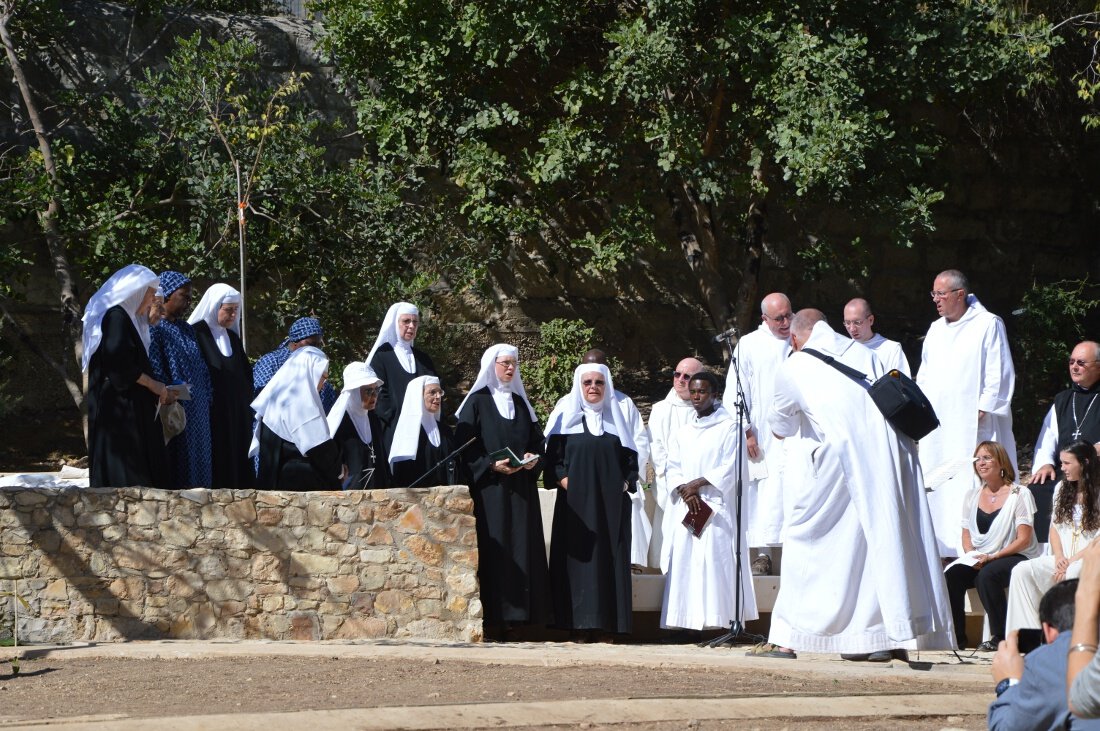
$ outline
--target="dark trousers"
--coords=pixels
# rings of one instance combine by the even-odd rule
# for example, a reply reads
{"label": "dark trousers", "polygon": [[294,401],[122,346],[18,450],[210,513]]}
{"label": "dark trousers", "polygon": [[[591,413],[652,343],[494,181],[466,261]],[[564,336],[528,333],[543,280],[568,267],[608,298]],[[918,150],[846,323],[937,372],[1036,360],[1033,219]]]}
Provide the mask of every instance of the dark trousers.
{"label": "dark trousers", "polygon": [[979,570],[963,565],[956,565],[945,571],[945,576],[958,646],[962,648],[968,646],[966,641],[964,603],[966,591],[976,587],[979,597],[988,617],[990,632],[993,640],[1004,639],[1007,610],[1007,592],[1013,567],[1028,558],[1020,553],[991,561]]}

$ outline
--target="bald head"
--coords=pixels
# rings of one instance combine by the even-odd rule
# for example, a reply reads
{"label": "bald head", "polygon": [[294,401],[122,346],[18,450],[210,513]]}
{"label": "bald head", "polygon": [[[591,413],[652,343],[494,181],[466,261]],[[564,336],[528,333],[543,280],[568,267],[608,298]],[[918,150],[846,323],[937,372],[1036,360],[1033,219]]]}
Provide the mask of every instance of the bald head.
{"label": "bald head", "polygon": [[825,315],[819,310],[811,308],[806,308],[795,314],[791,322],[790,327],[792,343],[792,347],[796,350],[800,350],[809,338],[814,326],[819,322],[827,322]]}
{"label": "bald head", "polygon": [[874,317],[868,302],[862,298],[854,298],[845,305],[843,313],[843,323],[846,330],[853,340],[864,343],[871,339],[874,335],[873,331]]}
{"label": "bald head", "polygon": [[761,305],[762,320],[767,325],[773,336],[786,340],[790,334],[790,319],[792,312],[791,304],[789,298],[783,293],[776,292],[768,295],[762,300]]}
{"label": "bald head", "polygon": [[581,361],[582,364],[598,364],[607,365],[607,361],[606,354],[601,349],[591,349],[584,354]]}
{"label": "bald head", "polygon": [[1075,346],[1070,356],[1069,363],[1069,373],[1074,384],[1086,389],[1091,389],[1100,379],[1100,344],[1093,341],[1083,341]]}
{"label": "bald head", "polygon": [[705,370],[704,366],[698,359],[691,357],[683,358],[676,366],[673,376],[673,388],[678,397],[686,401],[690,398],[689,389],[689,385],[691,377]]}

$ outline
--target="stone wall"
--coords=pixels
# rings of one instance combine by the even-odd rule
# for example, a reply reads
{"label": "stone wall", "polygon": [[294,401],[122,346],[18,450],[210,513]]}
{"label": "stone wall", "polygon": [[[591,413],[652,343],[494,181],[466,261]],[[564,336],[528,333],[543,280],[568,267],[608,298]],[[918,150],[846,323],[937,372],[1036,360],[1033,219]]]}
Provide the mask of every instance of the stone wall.
{"label": "stone wall", "polygon": [[[30,642],[156,638],[249,638],[311,640],[398,637],[479,641],[482,635],[481,608],[476,577],[477,551],[472,501],[467,488],[458,486],[417,490],[403,489],[358,492],[302,493],[219,490],[166,491],[154,489],[0,488],[0,591],[10,591],[9,577],[21,577],[19,593],[32,604],[29,614],[20,606],[19,639]],[[0,598],[0,636],[11,636],[12,598]]]}

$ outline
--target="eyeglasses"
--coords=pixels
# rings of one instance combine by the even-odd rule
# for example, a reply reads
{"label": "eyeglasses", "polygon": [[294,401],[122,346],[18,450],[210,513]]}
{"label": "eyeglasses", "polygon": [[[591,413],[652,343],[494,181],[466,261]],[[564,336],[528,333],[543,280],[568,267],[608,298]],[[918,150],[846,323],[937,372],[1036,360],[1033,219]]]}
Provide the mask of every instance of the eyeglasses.
{"label": "eyeglasses", "polygon": [[774,317],[764,314],[763,317],[770,320],[782,323],[783,322],[788,322],[792,320],[792,314],[788,313]]}
{"label": "eyeglasses", "polygon": [[979,463],[990,463],[996,461],[994,457],[986,455],[975,457],[975,461]]}
{"label": "eyeglasses", "polygon": [[516,368],[518,364],[516,360],[496,360],[495,363],[500,366],[506,369],[512,369]]}
{"label": "eyeglasses", "polygon": [[1095,360],[1089,361],[1078,359],[1070,358],[1068,362],[1069,367],[1076,365],[1082,368],[1086,367],[1090,364],[1100,362]]}
{"label": "eyeglasses", "polygon": [[964,290],[961,288],[954,288],[944,292],[942,292],[933,290],[930,294],[933,301],[937,301],[941,299],[945,298],[950,294]]}
{"label": "eyeglasses", "polygon": [[377,396],[380,392],[380,387],[361,387],[361,395],[368,396]]}
{"label": "eyeglasses", "polygon": [[596,386],[603,387],[605,384],[605,380],[600,380],[586,379],[582,381],[582,386]]}
{"label": "eyeglasses", "polygon": [[868,320],[862,319],[856,320],[842,320],[844,327],[860,327]]}
{"label": "eyeglasses", "polygon": [[674,379],[690,380],[694,375],[693,373],[674,371],[673,374]]}

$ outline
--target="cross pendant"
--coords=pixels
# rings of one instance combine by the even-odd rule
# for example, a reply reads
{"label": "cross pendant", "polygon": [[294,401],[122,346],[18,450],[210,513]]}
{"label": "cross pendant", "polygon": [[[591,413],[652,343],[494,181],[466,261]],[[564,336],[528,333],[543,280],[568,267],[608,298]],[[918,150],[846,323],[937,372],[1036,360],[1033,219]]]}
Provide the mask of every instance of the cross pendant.
{"label": "cross pendant", "polygon": [[1079,439],[1081,435],[1081,431],[1078,427],[1072,434],[1073,438],[1075,439]]}

